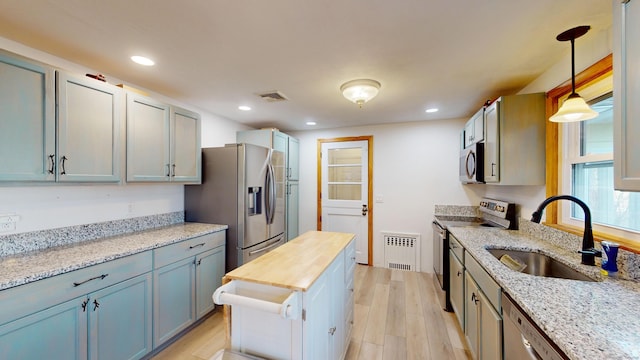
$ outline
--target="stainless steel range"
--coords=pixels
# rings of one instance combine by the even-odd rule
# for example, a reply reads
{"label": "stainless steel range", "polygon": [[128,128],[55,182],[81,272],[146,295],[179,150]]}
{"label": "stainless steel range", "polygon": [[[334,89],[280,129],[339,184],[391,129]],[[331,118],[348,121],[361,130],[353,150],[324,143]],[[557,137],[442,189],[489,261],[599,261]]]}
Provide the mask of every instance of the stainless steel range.
{"label": "stainless steel range", "polygon": [[482,226],[485,227],[497,227],[505,229],[516,229],[515,214],[515,204],[493,199],[483,198],[480,202],[478,216],[441,215],[436,214],[432,224],[433,230],[433,258],[434,278],[437,285],[441,290],[438,295],[445,311],[452,311],[449,295],[449,234],[448,229],[454,227]]}

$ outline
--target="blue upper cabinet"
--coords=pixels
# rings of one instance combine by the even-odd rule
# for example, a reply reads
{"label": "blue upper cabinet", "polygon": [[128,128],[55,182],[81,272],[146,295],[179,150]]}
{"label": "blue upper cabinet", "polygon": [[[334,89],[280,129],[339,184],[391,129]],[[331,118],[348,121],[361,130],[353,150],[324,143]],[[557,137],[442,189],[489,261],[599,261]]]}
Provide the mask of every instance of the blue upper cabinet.
{"label": "blue upper cabinet", "polygon": [[0,52],[0,181],[25,182],[59,181],[64,182],[120,182],[120,125],[124,106],[121,89],[93,79],[73,76],[18,56]]}
{"label": "blue upper cabinet", "polygon": [[58,181],[89,182],[120,182],[120,125],[124,106],[121,88],[87,77],[77,77],[58,71],[57,76],[58,131],[57,154],[57,166],[56,177]]}
{"label": "blue upper cabinet", "polygon": [[127,98],[127,182],[166,182],[199,183],[201,178],[201,150],[200,146],[201,122],[199,114],[163,103],[144,96],[128,93]]}
{"label": "blue upper cabinet", "polygon": [[15,56],[0,51],[0,181],[55,181],[55,123],[54,72],[52,68]]}
{"label": "blue upper cabinet", "polygon": [[623,191],[640,191],[640,147],[637,136],[640,132],[640,104],[638,100],[640,93],[640,68],[638,64],[640,58],[640,1],[636,0],[627,1],[621,0],[613,0],[613,43],[614,119],[614,188]]}

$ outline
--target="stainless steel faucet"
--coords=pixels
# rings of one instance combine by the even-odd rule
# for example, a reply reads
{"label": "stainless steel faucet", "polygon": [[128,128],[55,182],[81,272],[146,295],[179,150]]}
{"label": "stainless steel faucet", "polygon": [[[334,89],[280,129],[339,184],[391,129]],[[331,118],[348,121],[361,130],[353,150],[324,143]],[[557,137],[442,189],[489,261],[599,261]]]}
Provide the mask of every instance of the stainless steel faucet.
{"label": "stainless steel faucet", "polygon": [[592,230],[592,226],[590,209],[588,207],[584,202],[574,196],[566,195],[558,195],[556,196],[551,196],[543,201],[532,215],[531,221],[533,222],[540,223],[544,208],[549,204],[557,200],[569,200],[579,205],[583,209],[585,216],[584,221],[585,225],[582,244],[582,250],[577,251],[582,254],[582,264],[594,266],[595,264],[595,257],[602,257],[602,252],[594,248],[594,240]]}

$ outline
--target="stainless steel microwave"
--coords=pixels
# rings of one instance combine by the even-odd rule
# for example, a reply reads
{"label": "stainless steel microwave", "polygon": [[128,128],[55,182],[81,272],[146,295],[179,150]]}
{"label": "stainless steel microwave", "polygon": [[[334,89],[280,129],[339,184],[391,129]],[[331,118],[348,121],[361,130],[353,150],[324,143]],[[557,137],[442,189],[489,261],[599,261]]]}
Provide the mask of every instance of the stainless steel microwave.
{"label": "stainless steel microwave", "polygon": [[462,150],[459,159],[459,173],[460,181],[465,184],[474,183],[484,183],[484,143],[475,143]]}

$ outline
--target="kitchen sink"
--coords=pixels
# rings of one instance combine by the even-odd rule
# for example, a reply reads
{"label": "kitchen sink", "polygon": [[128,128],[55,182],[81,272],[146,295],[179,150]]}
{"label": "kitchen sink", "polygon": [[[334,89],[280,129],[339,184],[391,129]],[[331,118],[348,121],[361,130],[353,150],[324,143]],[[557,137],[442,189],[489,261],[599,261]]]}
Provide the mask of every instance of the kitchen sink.
{"label": "kitchen sink", "polygon": [[[584,281],[596,281],[561,262],[547,255],[531,251],[511,250],[495,248],[486,250],[508,267],[516,271],[521,268],[520,272],[538,276],[560,278]],[[508,256],[503,258],[506,254]]]}

